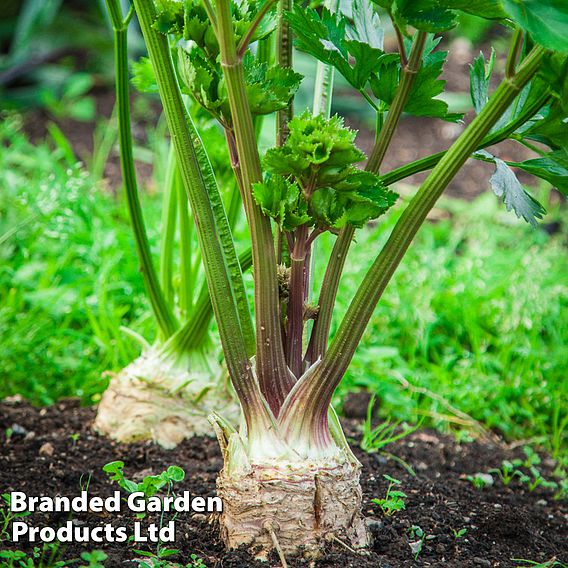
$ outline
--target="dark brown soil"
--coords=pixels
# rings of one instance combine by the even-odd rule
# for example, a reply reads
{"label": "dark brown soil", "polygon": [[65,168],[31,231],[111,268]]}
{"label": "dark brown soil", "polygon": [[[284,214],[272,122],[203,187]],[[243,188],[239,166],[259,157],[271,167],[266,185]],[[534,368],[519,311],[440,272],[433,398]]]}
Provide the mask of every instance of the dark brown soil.
{"label": "dark brown soil", "polygon": [[[396,460],[376,454],[366,454],[355,448],[363,467],[364,510],[371,523],[375,543],[367,556],[355,555],[337,544],[330,546],[324,558],[314,565],[318,568],[395,568],[421,566],[471,568],[488,566],[511,567],[519,565],[512,558],[543,562],[554,557],[568,563],[568,504],[553,499],[553,490],[538,488],[532,493],[515,481],[507,488],[497,481],[493,487],[477,490],[462,477],[498,466],[502,460],[517,456],[520,452],[498,444],[478,441],[459,445],[452,438],[429,431],[421,431],[387,448],[391,453],[404,461],[416,471],[415,478]],[[192,495],[212,496],[215,491],[215,477],[223,462],[214,439],[198,438],[185,442],[174,451],[166,451],[152,444],[121,445],[98,436],[91,430],[94,408],[80,408],[76,401],[65,401],[40,410],[18,401],[7,401],[0,405],[0,432],[12,432],[0,450],[0,493],[18,489],[30,495],[78,495],[81,485],[90,474],[90,495],[108,496],[115,488],[101,470],[104,464],[119,459],[124,461],[127,476],[133,479],[162,472],[169,465],[180,465],[188,474],[178,489],[191,491]],[[173,560],[181,563],[194,553],[203,559],[207,567],[248,568],[267,566],[254,560],[244,551],[226,552],[219,540],[214,519],[184,514],[178,517],[175,548],[181,551]],[[136,557],[132,544],[72,544],[58,551],[62,558],[76,558],[84,550],[99,548],[109,554],[105,566],[117,567]],[[401,480],[401,488],[408,494],[407,509],[387,518],[370,499],[384,496],[387,488],[383,473]],[[93,526],[108,523],[132,526],[134,513],[118,514],[74,513],[73,523]],[[26,519],[35,526],[58,526],[69,519],[66,513],[34,513]],[[413,525],[421,528],[428,537],[417,560],[413,559],[409,530]],[[545,460],[540,468],[544,476],[550,476],[552,464]],[[309,566],[306,561],[290,560],[290,567]],[[468,529],[463,536],[456,538],[454,531]],[[14,543],[2,542],[0,547],[15,548]],[[269,566],[280,566],[276,560]],[[20,545],[25,550],[32,545]]]}

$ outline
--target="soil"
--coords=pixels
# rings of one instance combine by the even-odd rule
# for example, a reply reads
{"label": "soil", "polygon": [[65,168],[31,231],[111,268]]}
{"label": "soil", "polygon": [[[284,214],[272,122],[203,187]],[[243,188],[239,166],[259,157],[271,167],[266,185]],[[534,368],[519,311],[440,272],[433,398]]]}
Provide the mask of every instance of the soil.
{"label": "soil", "polygon": [[[364,512],[370,523],[374,541],[367,555],[354,554],[336,543],[330,545],[324,557],[312,565],[316,568],[367,568],[440,567],[463,568],[519,566],[514,558],[543,562],[555,557],[559,562],[568,562],[568,503],[553,498],[554,490],[539,487],[532,493],[515,480],[507,488],[499,482],[482,490],[475,489],[464,477],[501,465],[501,460],[522,457],[522,452],[495,441],[477,441],[459,444],[452,438],[433,431],[422,430],[387,447],[392,456],[364,453],[353,443],[356,454],[363,465]],[[91,430],[95,408],[81,408],[76,400],[67,400],[41,410],[15,398],[0,403],[0,432],[8,432],[0,450],[0,492],[23,491],[29,496],[79,495],[81,487],[90,476],[89,491],[91,495],[108,496],[117,488],[102,471],[103,465],[114,460],[124,460],[126,477],[137,480],[149,474],[158,474],[170,465],[178,465],[186,471],[186,478],[177,488],[205,498],[215,494],[215,478],[223,463],[216,441],[209,438],[194,438],[169,451],[149,443],[122,445],[99,436]],[[176,521],[176,543],[172,546],[181,552],[172,561],[188,562],[191,554],[198,554],[209,568],[255,568],[281,566],[275,558],[268,563],[257,562],[244,549],[227,553],[219,539],[215,518],[202,515],[180,514]],[[67,544],[58,550],[59,559],[77,558],[82,551],[100,548],[109,556],[104,565],[112,568],[130,564],[137,555],[130,544],[90,544]],[[406,508],[387,518],[371,500],[385,496],[388,484],[383,474],[388,474],[401,481],[401,488],[407,495]],[[77,525],[95,526],[111,522],[114,526],[125,525],[132,529],[135,514],[124,510],[119,514],[74,513],[72,522]],[[35,513],[24,520],[35,526],[58,526],[70,519],[67,513]],[[427,537],[417,560],[412,557],[410,530],[412,526],[420,527]],[[554,464],[546,458],[539,467],[544,477],[551,477]],[[34,545],[4,541],[0,547],[29,549]],[[345,425],[348,433],[357,440],[357,421],[351,420]],[[309,567],[308,561],[289,559],[290,568]],[[401,460],[414,470],[415,476],[406,469]],[[466,528],[461,538],[453,533]]]}

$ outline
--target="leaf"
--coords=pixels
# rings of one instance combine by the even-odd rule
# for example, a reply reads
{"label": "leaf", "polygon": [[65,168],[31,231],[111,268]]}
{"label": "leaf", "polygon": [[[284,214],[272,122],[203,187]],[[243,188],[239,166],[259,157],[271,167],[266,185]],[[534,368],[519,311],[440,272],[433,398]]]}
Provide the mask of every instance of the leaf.
{"label": "leaf", "polygon": [[[426,43],[422,65],[416,77],[406,104],[404,111],[415,116],[425,116],[441,118],[450,121],[459,121],[463,115],[455,113],[448,113],[448,106],[446,102],[436,97],[442,93],[446,82],[439,78],[446,60],[447,52],[443,51],[434,51],[441,38],[434,38],[430,36]],[[377,72],[371,79],[371,88],[375,96],[389,106],[394,99],[400,79],[400,57],[392,53],[391,56],[383,58]]]}
{"label": "leaf", "polygon": [[381,25],[379,16],[373,8],[372,3],[368,0],[353,0],[352,7],[352,15],[354,26],[347,29],[347,37],[376,49],[383,50],[384,32]]}
{"label": "leaf", "polygon": [[395,4],[395,9],[393,15],[396,22],[409,25],[419,30],[429,32],[441,32],[453,28],[457,22],[455,12],[449,9],[437,0],[397,0]]}
{"label": "leaf", "polygon": [[518,217],[523,219],[532,225],[536,227],[537,223],[537,219],[541,219],[546,212],[542,205],[531,196],[523,187],[507,163],[485,151],[480,151],[479,154],[489,161],[495,162],[496,168],[495,173],[491,176],[490,181],[491,187],[493,191],[497,196],[502,198],[508,211],[513,210]]}
{"label": "leaf", "polygon": [[421,31],[434,32],[441,32],[453,28],[456,24],[457,11],[468,13],[486,19],[505,19],[507,15],[503,8],[500,0],[377,0],[373,0],[373,2],[386,9],[399,27],[404,30],[409,25]]}
{"label": "leaf", "polygon": [[167,474],[169,479],[175,482],[179,482],[183,480],[185,477],[185,472],[181,467],[175,466],[169,466],[167,470]]}
{"label": "leaf", "polygon": [[283,177],[279,175],[275,175],[269,177],[265,182],[261,183],[253,184],[253,195],[256,201],[260,206],[265,214],[272,218],[278,224],[282,230],[290,231],[303,224],[310,223],[311,219],[307,214],[307,204],[301,197],[301,191],[297,184],[288,181]]}
{"label": "leaf", "polygon": [[505,19],[507,16],[507,12],[503,9],[502,0],[441,0],[440,5],[456,10],[471,14],[481,18],[493,20]]}
{"label": "leaf", "polygon": [[354,144],[355,132],[343,126],[343,120],[336,116],[327,119],[320,115],[314,116],[307,111],[293,118],[289,124],[289,135],[284,145],[267,150],[264,160],[264,167],[271,175],[261,184],[256,184],[253,189],[255,198],[265,213],[275,220],[284,230],[291,230],[302,224],[316,225],[321,229],[340,228],[348,223],[358,228],[384,213],[394,202],[397,196],[385,188],[377,175],[357,169],[354,164],[363,160],[365,156]]}
{"label": "leaf", "polygon": [[531,159],[521,162],[506,162],[510,166],[517,167],[548,182],[564,194],[568,196],[568,153],[562,150],[558,150],[544,155],[539,158]]}
{"label": "leaf", "polygon": [[[367,26],[363,27],[361,20],[357,20],[354,29],[350,24],[346,17],[340,14],[333,14],[327,9],[323,7],[321,16],[313,9],[295,5],[293,11],[285,14],[296,36],[295,44],[298,49],[311,55],[320,61],[336,68],[354,88],[360,90],[366,85],[371,73],[376,67],[384,54],[380,48],[374,47],[379,43],[377,35],[372,35]],[[363,7],[359,5],[357,18],[363,18]],[[365,42],[370,40],[373,45]],[[351,39],[355,37],[360,39]]]}
{"label": "leaf", "polygon": [[552,105],[548,106],[541,110],[539,119],[533,121],[530,127],[522,132],[522,136],[527,139],[536,141],[545,144],[554,150],[561,149],[568,152],[568,119],[562,108],[561,103],[558,101]]}
{"label": "leaf", "polygon": [[226,95],[221,86],[223,81],[220,65],[216,62],[211,62],[202,48],[192,41],[179,41],[178,46],[178,70],[183,85],[182,90],[186,93],[192,95],[197,102],[217,118],[227,121],[231,118]]}
{"label": "leaf", "polygon": [[154,72],[149,58],[145,57],[141,57],[139,61],[133,63],[131,68],[132,74],[131,82],[137,90],[143,93],[158,93],[158,88]]}
{"label": "leaf", "polygon": [[310,168],[317,167],[318,176],[327,176],[324,184],[329,185],[341,178],[343,167],[362,161],[366,157],[354,144],[356,132],[345,127],[341,118],[335,115],[328,120],[321,115],[313,116],[308,110],[290,120],[289,126],[290,134],[284,146],[270,149],[266,153],[264,163],[265,169],[271,173],[287,176],[294,175],[300,180],[309,178],[312,172]]}
{"label": "leaf", "polygon": [[246,90],[252,113],[256,115],[268,114],[286,108],[300,86],[303,76],[289,68],[285,68],[278,65],[269,66],[265,63],[257,63],[254,57],[249,51],[244,59]]}
{"label": "leaf", "polygon": [[476,113],[478,114],[486,104],[489,98],[489,82],[492,72],[495,60],[495,52],[492,48],[490,59],[486,62],[482,51],[470,67],[470,95]]}
{"label": "leaf", "polygon": [[568,3],[564,0],[503,0],[503,6],[509,15],[516,23],[530,34],[534,41],[551,50],[568,53]]}

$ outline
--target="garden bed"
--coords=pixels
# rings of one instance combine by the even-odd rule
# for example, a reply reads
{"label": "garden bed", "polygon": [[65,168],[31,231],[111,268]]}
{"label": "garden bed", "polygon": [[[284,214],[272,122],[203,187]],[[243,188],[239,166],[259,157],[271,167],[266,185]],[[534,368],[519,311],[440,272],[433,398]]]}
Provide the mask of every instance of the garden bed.
{"label": "garden bed", "polygon": [[[363,466],[364,511],[371,524],[374,542],[368,555],[355,555],[336,543],[330,545],[324,558],[315,563],[315,567],[394,568],[421,566],[468,568],[489,566],[510,567],[527,565],[513,559],[544,562],[554,557],[561,562],[568,562],[568,504],[553,498],[555,490],[538,487],[531,493],[515,479],[507,488],[497,480],[491,488],[475,489],[465,476],[500,466],[503,460],[522,456],[521,448],[513,449],[494,442],[480,441],[459,444],[452,438],[432,431],[422,430],[388,447],[389,452],[415,470],[415,478],[396,460],[354,449]],[[215,439],[197,438],[183,443],[176,450],[166,451],[153,444],[121,445],[100,437],[91,430],[94,408],[80,408],[76,401],[68,400],[40,410],[16,399],[0,404],[0,428],[7,438],[0,450],[0,492],[23,491],[29,495],[62,495],[77,496],[90,475],[89,490],[92,495],[107,496],[117,489],[102,471],[104,464],[116,460],[124,460],[126,477],[137,480],[146,475],[159,473],[172,464],[185,469],[186,477],[178,488],[204,497],[214,495],[216,475],[223,462]],[[244,551],[227,553],[219,539],[215,521],[202,515],[181,514],[176,520],[177,538],[173,547],[181,551],[171,559],[176,562],[188,562],[192,553],[200,557],[207,567],[248,568],[267,565],[256,561]],[[130,545],[90,543],[86,545],[73,544],[61,547],[57,553],[61,559],[76,558],[84,551],[100,547],[108,556],[105,566],[135,565],[127,561],[137,558]],[[400,488],[407,494],[406,509],[386,518],[372,499],[384,497],[388,486],[384,473],[401,481]],[[73,522],[78,525],[100,525],[106,523],[131,526],[135,522],[134,513],[106,514],[83,513],[74,515]],[[35,526],[58,526],[70,519],[67,513],[35,513],[26,519]],[[411,534],[411,526],[420,527],[426,537],[417,560],[409,543],[417,541]],[[538,467],[545,478],[551,477],[554,464],[545,459]],[[345,429],[356,437],[356,422],[350,422]],[[307,566],[308,562],[289,560],[289,567]],[[14,548],[14,544],[4,541],[0,547]],[[269,566],[281,566],[275,559]]]}

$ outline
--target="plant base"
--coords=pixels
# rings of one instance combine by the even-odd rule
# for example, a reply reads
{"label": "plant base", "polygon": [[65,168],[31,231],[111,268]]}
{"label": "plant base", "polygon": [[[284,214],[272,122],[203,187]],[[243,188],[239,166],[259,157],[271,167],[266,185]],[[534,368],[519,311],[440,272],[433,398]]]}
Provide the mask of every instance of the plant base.
{"label": "plant base", "polygon": [[361,511],[362,493],[359,480],[361,467],[357,464],[344,463],[340,464],[287,464],[276,467],[254,465],[249,473],[236,477],[227,477],[223,470],[217,480],[217,494],[221,497],[224,506],[220,521],[222,538],[230,549],[244,544],[262,549],[259,555],[264,558],[271,549],[279,547],[284,555],[314,557],[319,555],[326,541],[337,539],[352,548],[363,548],[369,544],[369,535]]}
{"label": "plant base", "polygon": [[186,438],[196,435],[212,434],[212,429],[207,417],[212,408],[223,408],[224,414],[235,418],[239,415],[238,405],[226,389],[218,384],[217,377],[183,371],[165,363],[152,351],[142,355],[113,377],[99,404],[96,418],[93,426],[96,431],[124,443],[152,440],[167,449],[173,448]]}

